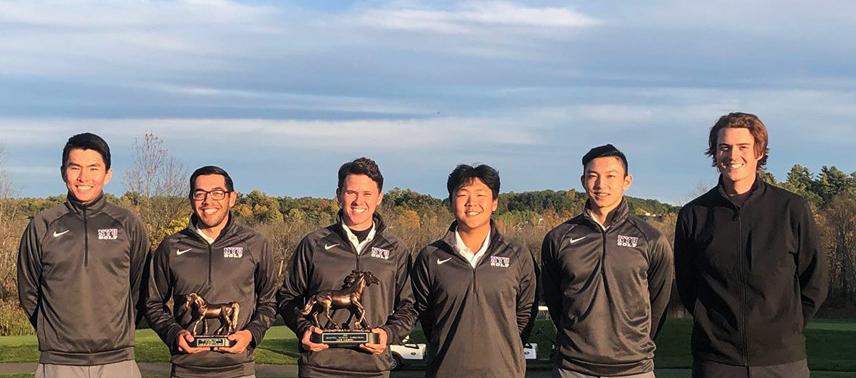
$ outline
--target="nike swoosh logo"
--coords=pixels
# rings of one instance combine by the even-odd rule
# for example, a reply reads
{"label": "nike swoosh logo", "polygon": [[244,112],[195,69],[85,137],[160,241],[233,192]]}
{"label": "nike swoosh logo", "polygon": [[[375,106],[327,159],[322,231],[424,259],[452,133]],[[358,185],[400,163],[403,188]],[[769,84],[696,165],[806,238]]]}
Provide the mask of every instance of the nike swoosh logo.
{"label": "nike swoosh logo", "polygon": [[71,230],[66,230],[62,232],[58,232],[54,231],[53,233],[53,237],[58,237],[65,234],[69,232]]}
{"label": "nike swoosh logo", "polygon": [[326,249],[324,250],[330,250],[330,249],[335,247],[339,245],[338,243],[334,244],[325,244],[324,248]]}
{"label": "nike swoosh logo", "polygon": [[437,262],[438,265],[441,265],[451,260],[453,258],[449,257],[451,258],[448,258],[444,260],[442,260],[438,259]]}
{"label": "nike swoosh logo", "polygon": [[181,255],[185,253],[190,251],[192,249],[190,248],[183,250],[177,250],[176,254],[179,255]]}
{"label": "nike swoosh logo", "polygon": [[575,238],[577,239],[571,238],[570,240],[570,244],[573,244],[585,238],[585,236],[582,237],[578,238]]}

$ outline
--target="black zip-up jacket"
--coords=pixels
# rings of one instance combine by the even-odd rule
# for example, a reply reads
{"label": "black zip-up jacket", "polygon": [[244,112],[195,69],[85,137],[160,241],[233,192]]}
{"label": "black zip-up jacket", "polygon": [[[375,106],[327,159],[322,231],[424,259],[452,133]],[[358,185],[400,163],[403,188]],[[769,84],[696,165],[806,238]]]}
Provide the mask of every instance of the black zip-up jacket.
{"label": "black zip-up jacket", "polygon": [[[354,270],[368,271],[378,278],[381,283],[365,287],[361,300],[369,326],[383,328],[388,335],[388,343],[398,343],[409,333],[416,320],[409,274],[411,259],[410,252],[403,247],[398,239],[389,234],[380,215],[374,214],[375,236],[358,254],[346,235],[341,219],[341,210],[338,222],[309,234],[302,239],[293,254],[286,277],[277,295],[279,311],[288,327],[296,334],[301,355],[298,362],[300,375],[316,377],[328,376],[333,377],[366,375],[373,376],[390,369],[390,357],[388,348],[384,353],[377,355],[351,348],[331,348],[317,353],[303,349],[300,339],[313,323],[300,313],[308,297],[320,291],[341,289],[345,278]],[[337,310],[333,317],[336,324],[344,324],[349,318],[349,310]],[[318,319],[325,324],[327,318],[321,314]]]}
{"label": "black zip-up jacket", "polygon": [[69,194],[65,204],[57,205],[38,214],[31,220],[21,239],[17,264],[19,300],[37,334],[39,345],[41,363],[81,366],[107,364],[134,359],[134,336],[136,320],[142,315],[140,288],[146,266],[149,245],[144,226],[130,211],[107,202],[102,195],[89,204],[82,204]]}
{"label": "black zip-up jacket", "polygon": [[631,215],[625,199],[613,212],[611,224],[605,230],[586,212],[556,227],[547,234],[542,245],[542,279],[543,295],[553,321],[557,329],[556,343],[559,352],[553,355],[555,366],[595,376],[633,375],[652,371],[655,346],[654,340],[664,319],[673,280],[673,256],[671,246],[661,232],[640,218]]}
{"label": "black zip-up jacket", "polygon": [[684,305],[693,316],[692,351],[695,358],[740,366],[768,366],[806,359],[804,327],[826,298],[828,287],[828,274],[816,227],[808,204],[802,197],[764,182],[757,176],[751,193],[741,207],[733,204],[723,192],[721,177],[719,185],[681,208],[676,227],[675,242],[677,287]]}
{"label": "black zip-up jacket", "polygon": [[522,346],[532,327],[537,310],[536,301],[537,274],[532,254],[523,245],[504,239],[491,220],[490,242],[486,252],[477,263],[475,268],[455,249],[457,222],[453,222],[445,236],[422,249],[415,260],[412,275],[417,308],[428,340],[429,355],[426,377],[523,377],[526,370]]}
{"label": "black zip-up jacket", "polygon": [[[164,239],[153,254],[146,306],[146,317],[151,327],[170,349],[174,375],[181,377],[238,377],[254,374],[254,351],[275,319],[276,270],[269,244],[262,235],[250,228],[236,223],[230,213],[228,223],[214,242],[210,244],[199,235],[193,228],[189,227]],[[252,334],[253,340],[244,352],[236,354],[211,351],[189,354],[179,351],[177,345],[177,335],[180,330],[190,328],[191,313],[183,309],[185,295],[196,292],[208,303],[225,303],[236,301],[240,304],[237,330],[248,330]],[[207,319],[209,335],[221,326],[218,319]],[[166,304],[171,298],[174,304],[171,310]],[[190,225],[196,224],[195,214],[190,221]]]}

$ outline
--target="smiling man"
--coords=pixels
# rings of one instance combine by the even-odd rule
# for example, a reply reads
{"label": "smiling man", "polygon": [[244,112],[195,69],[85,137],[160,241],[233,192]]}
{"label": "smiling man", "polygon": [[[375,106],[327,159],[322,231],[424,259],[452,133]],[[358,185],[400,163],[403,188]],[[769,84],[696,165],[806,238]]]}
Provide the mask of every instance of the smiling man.
{"label": "smiling man", "polygon": [[[383,177],[376,163],[369,158],[360,158],[344,164],[339,169],[336,196],[340,206],[337,222],[305,236],[294,251],[286,278],[278,294],[278,306],[287,326],[298,336],[301,355],[298,361],[300,377],[389,377],[390,357],[387,344],[400,342],[408,334],[415,321],[412,292],[409,278],[410,254],[388,230],[377,210],[383,199]],[[356,348],[331,348],[327,345],[312,342],[310,337],[313,332],[320,332],[301,312],[309,296],[320,291],[341,289],[345,278],[354,270],[371,272],[381,283],[365,287],[361,301],[365,308],[366,319],[373,332],[379,334],[378,344],[363,344]],[[349,321],[348,311],[337,311],[332,318],[337,326]]]}
{"label": "smiling man", "polygon": [[581,182],[589,198],[582,213],[550,231],[544,239],[541,256],[543,295],[557,330],[555,344],[559,350],[554,355],[554,377],[653,377],[654,340],[662,324],[669,299],[673,277],[673,255],[668,241],[658,230],[640,218],[631,215],[624,193],[632,184],[625,155],[610,144],[591,149],[582,159],[583,171]]}
{"label": "smiling man", "polygon": [[710,130],[707,153],[720,173],[719,184],[681,209],[675,231],[675,258],[677,287],[683,303],[694,319],[692,338],[693,377],[809,377],[806,358],[804,328],[827,296],[828,276],[820,241],[808,203],[800,196],[762,181],[758,173],[766,164],[769,149],[767,128],[756,115],[744,113],[732,113],[721,117]]}
{"label": "smiling man", "polygon": [[500,233],[491,217],[497,208],[500,185],[499,173],[488,165],[458,165],[449,176],[447,184],[451,209],[455,217],[445,236],[422,249],[415,261],[412,275],[417,308],[427,338],[429,351],[427,377],[524,377],[526,368],[522,347],[534,322],[537,278],[533,256],[525,247],[507,239]]}
{"label": "smiling man", "polygon": [[61,173],[68,190],[66,202],[35,215],[25,231],[20,243],[17,268],[19,299],[37,333],[40,355],[35,377],[140,377],[140,372],[134,360],[134,332],[136,320],[142,315],[140,289],[149,248],[144,226],[131,212],[107,202],[102,190],[112,177],[110,151],[106,142],[97,135],[85,133],[72,136],[63,149]]}
{"label": "smiling man", "polygon": [[[196,170],[191,176],[189,197],[193,212],[187,228],[164,239],[153,255],[151,274],[148,284],[148,299],[146,303],[146,316],[152,329],[160,336],[171,352],[171,377],[254,377],[254,351],[275,319],[276,272],[269,244],[259,233],[234,221],[231,211],[238,197],[229,174],[220,167],[206,166]],[[194,337],[188,329],[192,313],[186,296],[194,292],[210,304],[239,303],[236,331],[227,336],[235,345],[210,349],[206,347],[192,347]],[[216,330],[223,325],[219,319],[206,319],[208,330]],[[174,303],[172,309],[167,305],[170,300]]]}

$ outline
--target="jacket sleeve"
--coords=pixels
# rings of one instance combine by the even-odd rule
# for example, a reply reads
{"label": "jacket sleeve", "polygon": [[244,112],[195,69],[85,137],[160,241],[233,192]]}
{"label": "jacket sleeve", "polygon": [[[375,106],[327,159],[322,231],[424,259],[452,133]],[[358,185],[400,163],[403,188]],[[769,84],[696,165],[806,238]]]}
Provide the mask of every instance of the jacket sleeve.
{"label": "jacket sleeve", "polygon": [[255,308],[251,318],[245,329],[251,332],[254,345],[259,345],[262,341],[266,332],[271,326],[275,319],[277,311],[276,300],[276,273],[274,260],[270,245],[267,240],[261,239],[261,254],[254,271],[254,278],[256,299]]}
{"label": "jacket sleeve", "polygon": [[415,302],[414,306],[416,314],[419,319],[427,339],[431,340],[431,333],[434,323],[433,315],[431,311],[431,304],[433,300],[431,293],[431,281],[428,269],[427,258],[427,247],[419,253],[415,259],[411,273],[412,289]]}
{"label": "jacket sleeve", "polygon": [[169,250],[168,241],[164,240],[153,254],[150,262],[145,315],[149,325],[172,351],[177,351],[177,335],[183,328],[176,322],[170,309],[167,304],[172,296],[172,287],[171,283],[173,280],[169,266]]}
{"label": "jacket sleeve", "polygon": [[398,263],[396,275],[396,290],[394,310],[382,328],[387,332],[389,344],[400,343],[403,338],[409,334],[416,321],[416,311],[414,307],[414,298],[410,276],[410,269],[412,262],[410,251],[399,250],[398,252],[404,254],[404,257],[400,258]]}
{"label": "jacket sleeve", "polygon": [[804,326],[816,313],[818,309],[827,297],[829,286],[829,277],[825,254],[822,249],[816,225],[807,202],[803,201],[800,213],[797,217],[797,229],[799,244],[799,250],[797,256],[797,273],[799,278]]}
{"label": "jacket sleeve", "polygon": [[658,334],[666,317],[665,314],[669,304],[674,274],[673,257],[672,249],[664,235],[658,233],[658,237],[649,252],[649,265],[647,277],[648,283],[648,291],[651,309],[651,324],[650,337],[653,341]]}
{"label": "jacket sleeve", "polygon": [[130,255],[131,260],[130,273],[130,285],[133,303],[135,304],[135,322],[139,323],[145,312],[145,306],[147,285],[149,262],[150,243],[143,225],[136,217],[132,217],[132,220],[128,230],[131,236]]}
{"label": "jacket sleeve", "polygon": [[292,256],[287,273],[282,285],[279,289],[276,296],[278,311],[283,318],[285,323],[295,334],[299,340],[302,336],[313,324],[301,314],[307,295],[308,285],[312,268],[312,249],[311,242],[305,237],[298,245]]}
{"label": "jacket sleeve", "polygon": [[694,261],[695,252],[690,234],[689,217],[689,211],[685,208],[680,211],[676,224],[674,250],[675,280],[679,295],[682,302],[687,311],[692,314],[694,310],[694,305],[697,297],[695,276],[699,272],[695,272]]}
{"label": "jacket sleeve", "polygon": [[37,316],[38,304],[40,300],[40,291],[39,284],[42,272],[41,253],[41,244],[36,230],[35,221],[31,221],[25,230],[20,241],[17,262],[17,284],[19,301],[33,327],[36,328],[37,324]]}
{"label": "jacket sleeve", "polygon": [[521,246],[519,255],[521,263],[520,280],[516,302],[518,327],[521,338],[524,343],[528,340],[529,335],[535,323],[535,318],[537,314],[538,288],[538,275],[534,255],[526,248]]}
{"label": "jacket sleeve", "polygon": [[545,237],[542,244],[541,259],[541,290],[544,301],[548,307],[551,318],[556,328],[560,329],[561,314],[562,308],[562,295],[560,270],[561,262],[557,261],[558,247],[558,241],[553,234],[555,232],[549,232]]}

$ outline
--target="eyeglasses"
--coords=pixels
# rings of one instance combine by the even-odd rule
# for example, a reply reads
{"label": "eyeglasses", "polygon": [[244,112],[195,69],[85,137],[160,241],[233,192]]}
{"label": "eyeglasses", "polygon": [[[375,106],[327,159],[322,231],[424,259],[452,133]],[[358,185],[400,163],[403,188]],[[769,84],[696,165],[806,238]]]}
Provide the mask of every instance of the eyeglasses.
{"label": "eyeglasses", "polygon": [[211,191],[199,190],[194,191],[191,195],[191,198],[195,201],[201,201],[205,200],[206,196],[210,195],[210,198],[214,200],[221,200],[225,198],[227,193],[231,193],[231,191],[216,189]]}

